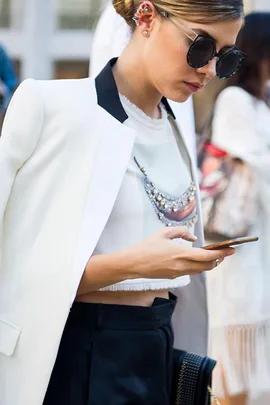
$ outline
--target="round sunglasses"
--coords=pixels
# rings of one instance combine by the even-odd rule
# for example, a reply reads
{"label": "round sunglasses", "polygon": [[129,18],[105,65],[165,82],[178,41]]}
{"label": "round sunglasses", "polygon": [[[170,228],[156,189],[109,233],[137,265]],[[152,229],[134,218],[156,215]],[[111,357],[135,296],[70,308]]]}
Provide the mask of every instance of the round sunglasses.
{"label": "round sunglasses", "polygon": [[[192,42],[187,54],[187,63],[193,68],[199,68],[205,66],[215,57],[217,57],[216,68],[216,74],[219,79],[227,79],[233,76],[240,68],[247,56],[241,51],[235,47],[230,48],[226,51],[221,51],[217,53],[216,45],[216,41],[211,37],[197,33],[182,22],[177,19],[176,21],[166,12],[158,10],[161,15],[172,23],[188,37]],[[180,24],[192,32],[195,36],[195,38],[190,37],[178,24]]]}
{"label": "round sunglasses", "polygon": [[198,35],[193,41],[188,51],[187,56],[187,61],[190,66],[194,68],[199,68],[207,65],[214,57],[218,57],[216,64],[216,74],[219,79],[226,79],[232,77],[240,68],[246,58],[245,54],[235,47],[231,48],[228,51],[216,53],[216,41],[209,37],[202,35]]}

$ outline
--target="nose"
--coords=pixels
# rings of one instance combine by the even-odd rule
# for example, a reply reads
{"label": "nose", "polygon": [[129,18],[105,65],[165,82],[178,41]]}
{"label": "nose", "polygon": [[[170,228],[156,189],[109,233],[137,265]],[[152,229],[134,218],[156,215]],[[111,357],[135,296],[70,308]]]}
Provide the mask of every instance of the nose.
{"label": "nose", "polygon": [[216,76],[216,69],[217,57],[214,57],[208,64],[200,68],[196,69],[198,73],[203,74],[204,74],[208,81],[212,79]]}

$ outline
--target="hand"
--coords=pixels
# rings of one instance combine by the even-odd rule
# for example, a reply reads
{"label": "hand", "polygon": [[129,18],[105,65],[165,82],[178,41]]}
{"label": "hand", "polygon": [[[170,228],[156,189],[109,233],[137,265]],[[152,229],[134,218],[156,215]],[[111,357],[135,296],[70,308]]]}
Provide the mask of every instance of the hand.
{"label": "hand", "polygon": [[[201,248],[196,248],[174,243],[173,239],[181,238],[187,241],[193,242],[198,239],[190,233],[187,227],[175,227],[163,229],[150,237],[131,247],[122,251],[122,259],[127,263],[130,276],[130,278],[142,278],[173,279],[181,276],[199,274],[205,271],[213,270],[219,264],[227,257],[234,254],[235,250],[231,248],[212,251],[208,251]],[[219,261],[217,264],[217,258]]]}

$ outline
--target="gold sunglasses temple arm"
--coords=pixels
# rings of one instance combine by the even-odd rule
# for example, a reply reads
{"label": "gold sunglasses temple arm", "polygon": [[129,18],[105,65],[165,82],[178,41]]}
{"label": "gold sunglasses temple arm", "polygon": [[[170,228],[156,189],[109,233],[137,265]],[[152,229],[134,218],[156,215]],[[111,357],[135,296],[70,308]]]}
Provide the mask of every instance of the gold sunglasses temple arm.
{"label": "gold sunglasses temple arm", "polygon": [[[191,29],[185,25],[186,24],[180,23],[177,19],[177,24],[172,17],[168,17],[168,18],[172,23],[174,25],[186,35],[190,40],[195,41],[198,37],[199,35]],[[193,33],[194,33],[195,37],[196,38],[193,38],[182,29],[178,24],[178,23],[182,25],[188,29]]]}
{"label": "gold sunglasses temple arm", "polygon": [[[168,19],[174,25],[186,35],[190,40],[194,41],[198,38],[199,34],[198,34],[190,28],[185,24],[184,23],[177,20],[175,21],[174,17],[169,15],[169,13],[161,11],[160,12],[164,18]],[[191,31],[195,36],[195,38],[193,38],[182,29],[178,24],[180,24],[186,28],[187,29]]]}

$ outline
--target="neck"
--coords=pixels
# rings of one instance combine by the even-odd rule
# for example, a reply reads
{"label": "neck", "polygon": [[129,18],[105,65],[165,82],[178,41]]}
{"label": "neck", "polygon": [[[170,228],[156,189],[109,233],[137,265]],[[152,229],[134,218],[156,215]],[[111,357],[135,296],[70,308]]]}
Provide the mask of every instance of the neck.
{"label": "neck", "polygon": [[131,42],[124,51],[113,68],[114,77],[119,92],[125,96],[134,104],[152,118],[160,118],[160,113],[159,104],[162,98],[161,94],[156,90],[147,78],[143,63],[137,57],[137,55],[132,46],[132,39]]}

